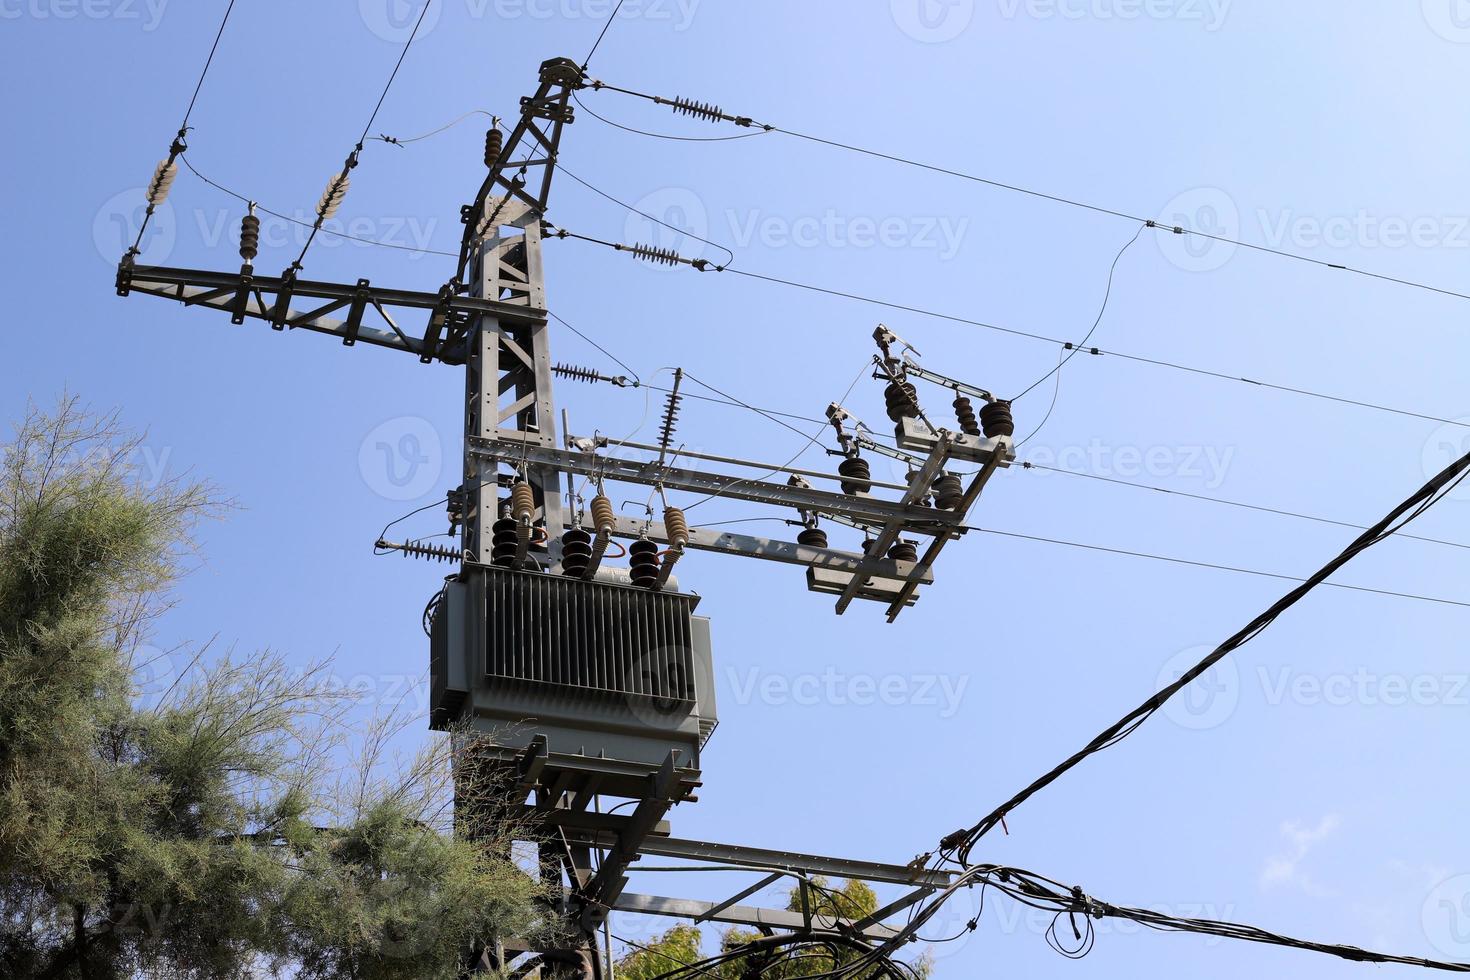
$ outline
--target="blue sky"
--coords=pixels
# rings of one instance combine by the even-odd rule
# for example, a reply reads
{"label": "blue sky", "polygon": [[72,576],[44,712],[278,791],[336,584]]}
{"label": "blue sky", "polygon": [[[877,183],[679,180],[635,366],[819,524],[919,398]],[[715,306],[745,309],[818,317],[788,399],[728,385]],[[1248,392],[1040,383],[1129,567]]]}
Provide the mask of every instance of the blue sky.
{"label": "blue sky", "polygon": [[[1089,202],[1217,230],[1247,241],[1463,291],[1470,240],[1463,94],[1470,16],[1462,3],[1212,0],[896,0],[866,4],[629,0],[592,65],[593,76]],[[224,4],[161,0],[0,0],[7,141],[0,411],[9,419],[68,390],[148,431],[141,473],[193,471],[232,491],[242,509],[204,534],[205,567],[185,582],[157,640],[274,648],[300,663],[335,654],[337,675],[364,690],[364,711],[414,693],[427,659],[418,618],[440,570],[370,552],[380,527],[458,482],[460,372],[406,357],[112,293],[112,271],[147,180],[176,127]],[[694,555],[678,571],[714,622],[721,724],[706,753],[702,800],[673,814],[678,835],[903,862],[1050,767],[1284,592],[1283,582],[978,534],[951,547],[922,603],[890,627],[873,606],[837,618],[791,568]],[[1076,882],[1100,898],[1431,957],[1470,959],[1470,877],[1463,750],[1470,732],[1464,608],[1321,588],[1242,652],[1188,701],[1035,798],[975,855]],[[564,141],[564,165],[600,189],[736,250],[740,267],[1044,334],[1080,338],[1097,316],[1112,259],[1137,228],[1129,222],[773,135],[717,144],[651,140],[579,115]],[[1106,348],[1465,421],[1466,300],[1147,231],[1121,258],[1095,342]],[[1448,462],[1470,430],[1100,357],[1078,357],[1065,369],[1054,415],[1021,456],[1072,470],[1369,524]],[[675,364],[752,403],[815,417],[848,386],[881,319],[921,350],[928,365],[1001,392],[1019,391],[1055,365],[1056,348],[958,324],[730,277],[658,269],[583,243],[551,242],[545,254],[552,309],[647,377]],[[190,160],[212,179],[283,213],[307,215],[365,122],[417,4],[242,0],[194,113]],[[998,476],[972,516],[981,527],[1292,574],[1314,571],[1353,531],[1018,468]],[[440,0],[373,129],[409,138],[477,109],[509,115],[548,56],[583,57],[609,13],[606,0]],[[1370,968],[1283,951],[1115,927],[1076,965],[1049,952],[1035,923],[997,901],[976,934],[939,950],[942,975],[1235,977],[1250,971],[1351,978]],[[458,210],[481,179],[482,116],[404,148],[370,142],[340,217],[347,232],[410,247],[455,248]],[[183,173],[143,261],[233,270],[238,203]],[[1390,540],[1339,574],[1345,583],[1465,599],[1465,550]],[[321,239],[308,256],[306,276],[434,289],[448,276],[447,258]],[[750,413],[690,402],[679,430],[691,448],[784,461],[805,439]],[[550,219],[599,238],[655,240],[698,254],[571,181],[557,182]],[[562,386],[574,429],[627,432],[646,415],[641,393]],[[598,113],[639,128],[699,137],[723,132],[606,92],[585,97]],[[1426,515],[1417,533],[1470,542],[1470,492]],[[295,258],[297,229],[267,218],[259,268],[275,272]],[[555,332],[554,356],[609,371],[617,366],[568,331]],[[1051,398],[1047,385],[1017,404],[1018,426],[1030,432]],[[848,405],[881,419],[880,387],[862,381]],[[757,517],[754,507],[715,503],[703,520]],[[406,526],[417,535],[444,530],[434,508]],[[633,920],[618,927],[639,936],[661,924]]]}

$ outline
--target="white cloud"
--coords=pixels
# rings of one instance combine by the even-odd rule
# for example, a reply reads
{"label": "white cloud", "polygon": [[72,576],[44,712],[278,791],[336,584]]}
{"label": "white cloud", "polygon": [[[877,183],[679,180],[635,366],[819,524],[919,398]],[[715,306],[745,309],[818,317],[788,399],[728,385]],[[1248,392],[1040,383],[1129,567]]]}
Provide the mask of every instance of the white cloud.
{"label": "white cloud", "polygon": [[1321,819],[1315,827],[1306,827],[1294,821],[1286,821],[1281,827],[1281,836],[1288,845],[1285,851],[1267,859],[1260,875],[1260,884],[1263,889],[1283,886],[1296,888],[1313,897],[1326,897],[1332,893],[1316,882],[1302,868],[1303,861],[1315,847],[1333,835],[1342,823],[1337,814],[1328,814]]}

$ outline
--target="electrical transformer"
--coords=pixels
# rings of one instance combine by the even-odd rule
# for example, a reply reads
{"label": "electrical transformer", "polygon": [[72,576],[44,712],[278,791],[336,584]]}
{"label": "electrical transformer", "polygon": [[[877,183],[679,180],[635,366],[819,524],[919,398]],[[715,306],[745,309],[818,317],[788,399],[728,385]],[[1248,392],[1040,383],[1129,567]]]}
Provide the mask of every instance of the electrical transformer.
{"label": "electrical transformer", "polygon": [[448,583],[433,612],[431,627],[431,726],[440,729],[464,727],[486,738],[489,758],[510,765],[533,766],[542,785],[638,799],[648,795],[649,779],[672,757],[682,785],[697,786],[700,751],[717,724],[709,620],[693,614],[700,598],[666,588],[656,591],[632,585],[624,571],[603,568],[591,580],[539,571],[466,563],[461,574]]}

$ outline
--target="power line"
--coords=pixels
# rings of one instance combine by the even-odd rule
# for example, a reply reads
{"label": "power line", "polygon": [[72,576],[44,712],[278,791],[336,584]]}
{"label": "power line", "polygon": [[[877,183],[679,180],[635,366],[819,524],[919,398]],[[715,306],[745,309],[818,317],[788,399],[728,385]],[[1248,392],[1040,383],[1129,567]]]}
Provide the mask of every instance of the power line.
{"label": "power line", "polygon": [[[181,154],[179,158],[193,175],[207,185],[237,200],[254,206],[256,210],[304,228],[312,228],[313,224],[261,205],[257,199],[239,193],[211,179],[196,168],[185,154]],[[321,234],[365,245],[424,254],[430,254],[457,258],[458,253],[421,247],[363,238],[342,232],[337,232],[323,226],[318,230]]]}
{"label": "power line", "polygon": [[[1299,512],[1147,484],[1133,482],[1123,479],[1047,465],[1025,460],[1021,465],[1024,469],[1034,469],[1076,477],[1226,506],[1356,530],[1367,530],[1369,526]],[[1454,541],[1404,533],[1399,533],[1394,537],[1438,545],[1470,550],[1470,544]]]}
{"label": "power line", "polygon": [[[1292,582],[1308,582],[1307,578],[1241,567],[1130,550],[975,526],[969,526],[965,530],[1009,538],[1124,556]],[[1323,586],[1390,597],[1470,608],[1470,602],[1333,582],[1321,582]]]}
{"label": "power line", "polygon": [[1037,435],[1045,426],[1055,410],[1059,396],[1062,369],[1091,339],[1105,315],[1113,289],[1113,283],[1118,264],[1124,254],[1141,236],[1143,229],[1141,224],[1132,237],[1119,249],[1109,268],[1104,296],[1092,325],[1080,343],[1069,349],[1063,348],[1057,366],[1009,401],[1018,401],[1054,375],[1056,380],[1051,401],[1041,421],[1027,436],[1015,444],[1018,449]]}
{"label": "power line", "polygon": [[180,133],[187,131],[189,121],[206,77],[210,69],[226,26],[229,20],[235,5],[235,0],[230,0],[215,37],[189,102],[180,127]]}
{"label": "power line", "polygon": [[[1054,466],[1027,460],[1019,464],[1024,469],[1048,472],[1250,511],[1361,531],[1369,529],[1366,525],[1264,505],[1207,495]],[[829,423],[822,419],[756,405],[730,397],[716,397],[685,391],[680,394],[687,398],[754,412],[784,425],[782,418],[821,426]],[[552,317],[634,376],[633,386],[669,394],[670,388],[639,381],[636,372],[625,362],[553,312]],[[1461,542],[1401,532],[1394,536],[1401,539],[1466,550],[1470,550],[1470,543]],[[1255,574],[1269,574],[1200,562],[1186,562],[1204,567]],[[1125,551],[1126,555],[1172,561],[1180,560]],[[1072,542],[1037,539],[1052,543],[1084,547],[1093,547]],[[887,439],[883,434],[869,431],[869,437]],[[689,373],[691,380],[703,385],[703,381]],[[794,426],[785,426],[796,432],[806,435]],[[1002,534],[1007,533],[987,529],[987,533]],[[706,385],[718,393],[719,389]]]}
{"label": "power line", "polygon": [[[985,329],[1020,338],[1057,345],[1064,350],[1081,349],[1094,356],[1111,356],[1134,362],[1261,388],[1437,423],[1470,428],[1470,423],[1369,401],[1330,394],[1300,387],[1260,380],[1180,363],[1096,346],[1080,348],[1079,343],[972,318],[746,270],[724,267],[698,260],[703,263],[699,271],[727,272],[737,276],[850,300],[889,309]],[[555,237],[570,238],[641,256],[631,247],[557,228]],[[690,260],[677,258],[683,264],[691,264]]]}
{"label": "power line", "polygon": [[[711,121],[724,121],[746,126],[758,126],[762,131],[780,133],[807,141],[1032,197],[1121,219],[1144,223],[1146,227],[1177,235],[1195,237],[1232,245],[1312,265],[1460,299],[1470,299],[1469,294],[1415,280],[1392,276],[1222,235],[1214,234],[1176,224],[1029,188],[963,171],[768,124],[757,124],[747,117],[730,116],[715,109],[711,112],[684,112]],[[588,86],[595,91],[607,90],[670,106],[679,111],[690,104],[689,100],[664,98],[592,80]]]}
{"label": "power line", "polygon": [[298,257],[289,268],[287,278],[302,268],[304,260],[322,225],[339,208],[350,182],[349,174],[357,165],[371,129],[419,32],[427,12],[433,0],[425,0],[421,10],[407,39],[354,148],[348,156],[340,172],[330,180],[316,208],[317,217]]}
{"label": "power line", "polygon": [[1087,758],[1115,744],[1130,734],[1168,701],[1222,659],[1261,633],[1277,618],[1321,584],[1339,569],[1355,557],[1409,524],[1455,487],[1470,471],[1470,453],[1443,470],[1325,565],[1179,677],[1101,733],[1079,751],[1034,781],[971,827],[951,834],[940,845],[946,850],[955,850],[959,861],[965,865],[974,845],[1016,808]]}
{"label": "power line", "polygon": [[574,174],[559,162],[558,167],[559,172],[569,177],[575,182],[605,199],[631,213],[644,218],[667,229],[724,251],[728,257],[725,269],[735,262],[735,253],[726,246],[699,236],[680,228],[624,202]]}
{"label": "power line", "polygon": [[583,62],[581,71],[585,72],[590,64],[590,62],[622,8],[624,0],[620,0],[603,26],[595,42]]}
{"label": "power line", "polygon": [[170,146],[167,158],[159,163],[145,193],[146,209],[133,243],[126,251],[121,261],[123,265],[130,265],[141,252],[142,242],[147,229],[158,206],[166,200],[177,172],[177,161],[187,149],[187,135],[189,131],[189,121],[203,85],[211,67],[221,39],[234,8],[235,0],[230,0],[195,86],[179,128]]}

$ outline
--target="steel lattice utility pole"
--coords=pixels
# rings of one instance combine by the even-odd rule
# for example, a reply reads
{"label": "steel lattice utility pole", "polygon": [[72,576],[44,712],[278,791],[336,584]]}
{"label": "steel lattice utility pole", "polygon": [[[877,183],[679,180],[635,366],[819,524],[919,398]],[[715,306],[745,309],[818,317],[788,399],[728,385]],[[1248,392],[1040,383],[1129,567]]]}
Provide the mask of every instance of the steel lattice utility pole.
{"label": "steel lattice utility pole", "polygon": [[[538,87],[509,133],[487,133],[484,183],[461,215],[465,226],[455,273],[437,293],[300,279],[298,262],[279,277],[255,275],[259,221],[244,219],[239,274],[138,265],[131,249],[118,265],[118,294],[145,293],[272,324],[276,330],[305,330],[465,367],[463,483],[449,494],[449,515],[462,534],[458,550],[415,542],[379,545],[461,564],[435,599],[430,641],[431,726],[443,730],[464,726],[491,739],[475,746],[472,768],[494,770],[505,792],[486,812],[502,812],[536,826],[547,882],[564,891],[560,910],[574,926],[575,941],[561,949],[533,948],[508,936],[478,958],[496,968],[527,952],[558,976],[591,977],[596,959],[595,932],[614,909],[802,932],[834,929],[877,942],[894,934],[883,921],[947,884],[950,873],[672,838],[666,816],[675,804],[695,801],[702,749],[717,723],[709,620],[694,614],[700,597],[680,590],[669,573],[688,548],[801,566],[810,590],[835,596],[839,614],[857,599],[884,603],[890,621],[917,601],[945,544],[965,534],[967,513],[993,474],[1014,459],[1009,405],[894,352],[904,342],[880,324],[874,377],[882,382],[898,448],[878,443],[842,406],[827,409],[844,457],[836,475],[699,452],[680,452],[670,443],[680,396],[669,396],[658,446],[557,432],[542,249],[549,195],[572,94],[587,83],[575,62],[560,57],[541,64]],[[604,483],[647,487],[665,496],[689,493],[777,508],[805,529],[793,541],[689,527],[681,509],[667,501],[662,521],[619,516],[602,488]],[[718,904],[626,893],[630,867],[644,854],[751,869],[763,881]],[[914,886],[912,893],[859,922],[826,916],[808,901],[808,881],[819,874]],[[938,426],[922,411],[911,377],[954,391],[958,430]],[[803,897],[801,912],[743,906],[740,901],[785,876],[794,879]],[[863,451],[884,452],[908,465],[905,483],[874,480]],[[564,497],[563,479],[586,478],[598,487],[589,522]],[[832,548],[820,520],[858,528],[868,540],[861,552]],[[629,540],[630,568],[603,567],[611,538]],[[671,252],[637,244],[624,249],[639,258],[668,262]],[[426,317],[421,336],[399,325],[405,314]],[[561,373],[582,380],[622,381],[573,367]],[[738,467],[744,475],[694,468],[692,460]],[[604,797],[625,800],[630,812],[601,811]],[[977,422],[968,395],[988,401]],[[967,479],[952,471],[956,463],[978,467]],[[816,489],[811,478],[841,489]]]}

